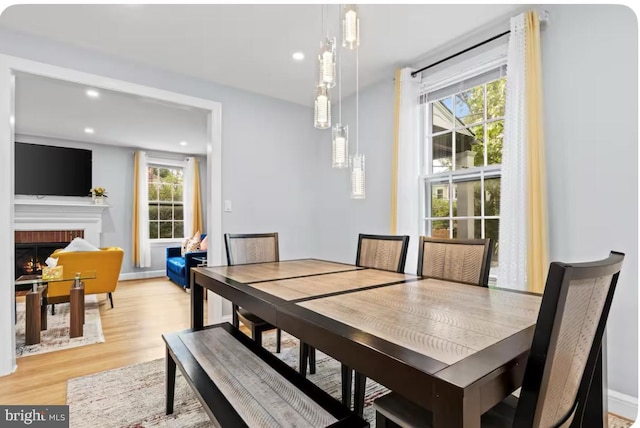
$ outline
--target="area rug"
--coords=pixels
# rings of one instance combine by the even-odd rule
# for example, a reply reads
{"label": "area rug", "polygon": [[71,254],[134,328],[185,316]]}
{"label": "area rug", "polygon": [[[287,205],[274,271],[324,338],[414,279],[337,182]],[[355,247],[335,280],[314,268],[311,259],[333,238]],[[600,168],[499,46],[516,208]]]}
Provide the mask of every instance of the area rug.
{"label": "area rug", "polygon": [[41,343],[33,345],[25,345],[25,304],[24,300],[17,302],[16,311],[17,316],[16,331],[16,356],[20,357],[62,350],[97,343],[105,342],[101,323],[97,295],[90,295],[85,297],[85,315],[84,336],[76,338],[69,338],[70,314],[70,307],[69,303],[56,304],[56,314],[51,316],[50,307],[47,317],[48,329],[41,332]]}
{"label": "area rug", "polygon": [[[175,395],[174,414],[168,416],[164,414],[165,404],[165,359],[158,359],[153,361],[102,372],[92,375],[68,380],[67,389],[67,403],[70,407],[70,426],[82,428],[87,426],[96,427],[144,428],[149,427],[159,427],[172,428],[193,427],[197,428],[213,426],[194,394],[178,371]],[[340,363],[318,351],[316,374],[307,377],[335,398],[340,399],[341,390],[340,379]],[[388,392],[389,390],[368,379],[365,400],[364,418],[375,428],[375,411],[371,405],[374,399]],[[276,355],[293,367],[297,367],[298,340],[282,331],[282,352]],[[609,428],[626,428],[631,426],[631,422],[611,416],[609,422]],[[274,351],[275,341],[271,335],[265,335],[265,347]]]}

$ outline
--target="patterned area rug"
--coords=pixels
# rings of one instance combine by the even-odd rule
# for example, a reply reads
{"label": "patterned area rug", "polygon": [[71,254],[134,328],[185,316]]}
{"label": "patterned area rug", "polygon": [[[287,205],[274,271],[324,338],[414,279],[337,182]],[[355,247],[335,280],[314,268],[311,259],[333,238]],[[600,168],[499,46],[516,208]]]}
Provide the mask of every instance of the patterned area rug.
{"label": "patterned area rug", "polygon": [[[164,358],[152,361],[98,373],[88,376],[69,380],[67,387],[67,403],[70,407],[70,427],[112,427],[131,428],[154,427],[178,428],[187,427],[212,427],[212,424],[193,393],[178,371],[175,396],[174,414],[169,416],[164,415],[165,397],[165,363]],[[334,397],[340,399],[341,390],[340,379],[340,363],[318,351],[316,374],[307,377]],[[375,427],[375,412],[371,404],[375,398],[385,394],[389,390],[374,382],[367,380],[364,417]],[[292,367],[297,368],[298,340],[282,331],[282,352],[278,356]],[[632,423],[610,415],[609,428],[629,428]],[[275,339],[273,334],[266,334],[264,338],[265,346],[271,350],[275,350]]]}
{"label": "patterned area rug", "polygon": [[49,307],[47,322],[49,328],[41,332],[41,343],[34,345],[25,345],[25,305],[24,300],[17,302],[16,311],[17,316],[16,333],[16,356],[21,357],[72,348],[92,344],[105,342],[96,295],[90,295],[85,297],[85,315],[84,336],[76,338],[69,338],[70,315],[69,308],[69,303],[56,304],[56,315],[51,315]]}

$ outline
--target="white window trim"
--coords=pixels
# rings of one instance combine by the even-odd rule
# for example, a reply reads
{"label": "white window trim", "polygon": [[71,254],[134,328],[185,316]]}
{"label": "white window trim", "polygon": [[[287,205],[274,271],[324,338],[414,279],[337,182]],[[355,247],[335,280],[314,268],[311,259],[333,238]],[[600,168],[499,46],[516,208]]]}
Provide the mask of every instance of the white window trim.
{"label": "white window trim", "polygon": [[[427,174],[431,160],[432,153],[427,148],[427,141],[431,124],[427,113],[428,103],[420,104],[420,117],[427,119],[420,121],[420,130],[421,134],[420,143],[421,160],[419,182],[420,191],[419,200],[420,205],[419,226],[420,234],[424,236],[430,236],[431,232],[427,228],[427,221],[432,218],[429,214],[431,209],[431,197],[427,198],[428,182],[449,177],[448,184],[451,193],[453,182],[467,176],[475,178],[482,179],[493,176],[501,177],[501,165],[488,165],[480,167],[474,167],[474,172],[470,173],[465,170],[455,170],[432,174]],[[480,55],[435,72],[423,78],[420,87],[420,96],[430,93],[497,68],[507,64],[507,45],[506,43]],[[499,216],[484,216],[484,204],[481,204],[481,213],[480,218],[489,219],[499,219]],[[448,221],[459,219],[474,219],[478,216],[447,218]],[[489,278],[490,284],[495,284],[497,278],[492,271]],[[485,125],[493,120],[479,122]],[[484,184],[480,192],[484,193]],[[485,106],[485,120],[486,118],[486,104]],[[453,131],[449,130],[444,133]]]}
{"label": "white window trim", "polygon": [[[147,167],[156,167],[163,168],[170,167],[180,168],[184,171],[187,165],[187,160],[178,160],[162,158],[156,158],[147,156]],[[164,246],[168,244],[181,244],[184,238],[153,238],[149,237],[149,243],[153,246]],[[184,206],[184,182],[183,185],[183,202],[182,206]],[[160,221],[158,220],[149,220],[149,224],[152,221]],[[172,223],[176,221],[173,218]],[[152,201],[148,201],[149,205]],[[184,218],[183,220],[182,219],[184,225]]]}

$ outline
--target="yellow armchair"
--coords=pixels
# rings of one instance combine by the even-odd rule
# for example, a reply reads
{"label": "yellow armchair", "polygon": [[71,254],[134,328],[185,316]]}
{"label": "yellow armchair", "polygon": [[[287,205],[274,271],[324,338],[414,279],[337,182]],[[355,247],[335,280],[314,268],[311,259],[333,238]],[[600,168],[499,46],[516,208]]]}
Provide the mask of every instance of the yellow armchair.
{"label": "yellow armchair", "polygon": [[[65,276],[75,272],[92,271],[96,271],[96,279],[84,280],[85,295],[103,293],[107,293],[113,309],[113,301],[112,292],[115,291],[121,268],[124,252],[121,248],[115,247],[109,247],[103,248],[99,251],[81,252],[62,252],[58,249],[50,256],[58,258],[57,266],[63,266]],[[53,282],[49,284],[48,291],[49,302],[53,304],[69,301],[69,295],[70,289],[73,285],[72,281],[66,281],[64,282]]]}

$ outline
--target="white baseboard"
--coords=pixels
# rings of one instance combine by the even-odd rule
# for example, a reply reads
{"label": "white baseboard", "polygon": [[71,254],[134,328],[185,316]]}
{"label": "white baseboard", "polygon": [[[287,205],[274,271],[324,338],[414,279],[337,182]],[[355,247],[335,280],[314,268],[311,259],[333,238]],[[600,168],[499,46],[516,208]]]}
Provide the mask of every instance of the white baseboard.
{"label": "white baseboard", "polygon": [[608,410],[609,412],[631,420],[635,420],[638,413],[638,398],[609,389],[608,392]]}
{"label": "white baseboard", "polygon": [[155,271],[132,272],[130,273],[121,273],[119,276],[119,281],[143,279],[161,277],[166,277],[166,270],[157,270]]}

